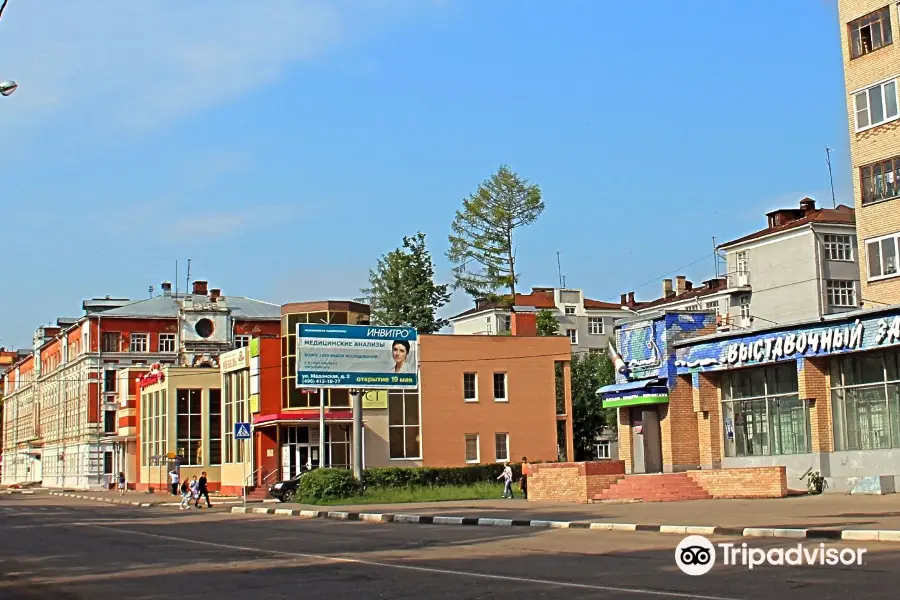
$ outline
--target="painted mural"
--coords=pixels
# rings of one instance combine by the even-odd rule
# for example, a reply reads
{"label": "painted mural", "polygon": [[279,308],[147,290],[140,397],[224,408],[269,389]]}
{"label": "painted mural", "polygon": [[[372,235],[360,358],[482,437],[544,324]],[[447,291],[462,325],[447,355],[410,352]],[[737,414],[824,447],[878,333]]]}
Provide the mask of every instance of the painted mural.
{"label": "painted mural", "polygon": [[617,383],[656,378],[664,379],[675,375],[672,362],[674,342],[714,332],[715,322],[715,313],[708,311],[676,312],[666,313],[656,318],[624,324],[618,328],[616,339],[618,348],[626,367],[626,373],[617,374]]}
{"label": "painted mural", "polygon": [[677,373],[681,374],[743,367],[822,356],[900,346],[900,310],[887,313],[877,313],[873,316],[851,320],[812,324],[792,329],[785,329],[763,332],[756,334],[676,347],[674,365]]}

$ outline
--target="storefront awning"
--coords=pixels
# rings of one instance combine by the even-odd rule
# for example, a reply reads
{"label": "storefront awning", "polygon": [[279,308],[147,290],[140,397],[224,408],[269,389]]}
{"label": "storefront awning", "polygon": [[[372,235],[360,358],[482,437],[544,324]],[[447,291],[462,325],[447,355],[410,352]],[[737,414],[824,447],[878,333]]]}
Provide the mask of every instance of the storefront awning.
{"label": "storefront awning", "polygon": [[[314,411],[290,412],[285,412],[254,416],[253,423],[254,427],[257,428],[285,424],[291,425],[318,424],[320,417],[318,410]],[[352,410],[325,410],[325,424],[346,423],[352,423]]]}
{"label": "storefront awning", "polygon": [[664,403],[668,402],[668,388],[656,379],[648,379],[617,384],[602,386],[596,393],[601,399],[604,408],[633,406]]}

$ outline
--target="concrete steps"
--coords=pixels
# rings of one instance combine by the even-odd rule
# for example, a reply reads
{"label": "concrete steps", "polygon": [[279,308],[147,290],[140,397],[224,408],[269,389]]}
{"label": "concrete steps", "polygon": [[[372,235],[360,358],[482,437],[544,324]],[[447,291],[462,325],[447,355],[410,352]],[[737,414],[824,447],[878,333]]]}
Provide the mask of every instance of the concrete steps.
{"label": "concrete steps", "polygon": [[593,501],[618,500],[638,500],[646,502],[658,502],[709,499],[713,497],[696,483],[685,473],[669,473],[665,474],[630,475],[621,479],[601,493],[594,496]]}

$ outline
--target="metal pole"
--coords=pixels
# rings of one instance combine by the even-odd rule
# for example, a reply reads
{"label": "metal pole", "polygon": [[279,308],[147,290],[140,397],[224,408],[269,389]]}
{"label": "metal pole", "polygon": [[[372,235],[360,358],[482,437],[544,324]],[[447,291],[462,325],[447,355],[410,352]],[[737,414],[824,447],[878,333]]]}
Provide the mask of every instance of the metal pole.
{"label": "metal pole", "polygon": [[[246,490],[247,486],[247,475],[246,471],[247,459],[247,454],[246,443],[245,445],[242,459],[243,471],[243,482],[242,486],[243,490],[242,494],[243,498],[243,506],[246,506],[247,498]],[[242,443],[246,442],[248,440],[242,440]]]}
{"label": "metal pole", "polygon": [[362,391],[353,391],[352,396],[353,432],[352,436],[353,458],[353,472],[354,478],[358,481],[362,481],[362,459],[363,455],[362,446]]}
{"label": "metal pole", "polygon": [[319,393],[320,408],[319,429],[319,468],[325,468],[325,461],[324,457],[325,453],[325,418],[324,399],[325,393],[324,388],[320,388]]}

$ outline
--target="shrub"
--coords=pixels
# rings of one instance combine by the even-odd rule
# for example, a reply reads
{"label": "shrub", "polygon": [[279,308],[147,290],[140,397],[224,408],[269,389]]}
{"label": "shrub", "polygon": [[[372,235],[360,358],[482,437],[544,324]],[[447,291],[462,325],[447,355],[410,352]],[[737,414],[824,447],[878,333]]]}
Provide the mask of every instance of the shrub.
{"label": "shrub", "polygon": [[329,468],[315,469],[303,475],[300,480],[298,487],[298,497],[320,500],[327,500],[345,498],[359,493],[359,484],[354,478],[351,471],[347,469]]}
{"label": "shrub", "polygon": [[[397,488],[423,486],[471,485],[476,483],[495,482],[502,471],[504,464],[494,464],[474,465],[463,467],[436,468],[432,467],[423,467],[405,468],[401,467],[381,468],[370,468],[365,470],[363,477],[366,487]],[[514,479],[518,479],[521,475],[521,463],[509,463],[513,470]]]}

